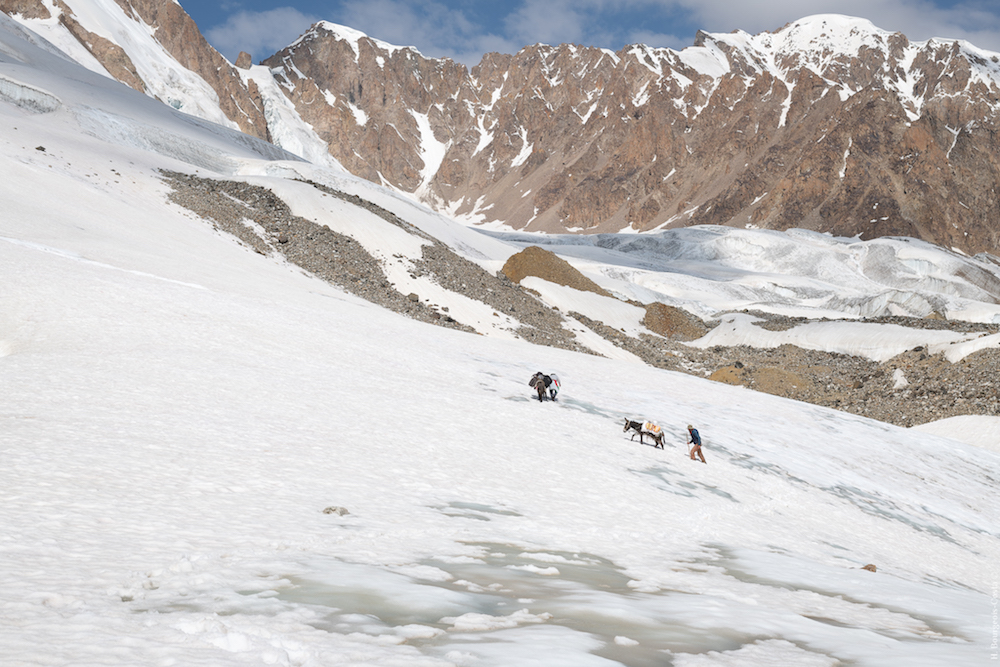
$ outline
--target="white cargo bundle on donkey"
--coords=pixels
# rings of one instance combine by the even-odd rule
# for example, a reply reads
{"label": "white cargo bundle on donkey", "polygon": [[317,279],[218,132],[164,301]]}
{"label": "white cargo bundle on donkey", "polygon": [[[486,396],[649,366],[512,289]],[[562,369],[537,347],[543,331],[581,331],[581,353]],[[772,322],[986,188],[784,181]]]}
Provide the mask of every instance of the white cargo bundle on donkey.
{"label": "white cargo bundle on donkey", "polygon": [[626,417],[623,432],[634,431],[631,439],[634,440],[635,435],[638,434],[640,438],[640,443],[644,445],[644,436],[650,437],[656,448],[664,449],[664,434],[662,428],[654,422],[648,421],[636,421]]}

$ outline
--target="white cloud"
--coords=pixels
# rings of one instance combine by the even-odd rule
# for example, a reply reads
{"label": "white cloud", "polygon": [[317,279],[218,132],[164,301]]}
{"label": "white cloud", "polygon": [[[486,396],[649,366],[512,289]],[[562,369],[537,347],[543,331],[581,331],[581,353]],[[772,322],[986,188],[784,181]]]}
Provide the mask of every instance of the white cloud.
{"label": "white cloud", "polygon": [[259,12],[241,11],[230,16],[226,22],[204,31],[205,36],[214,47],[233,62],[240,51],[251,53],[256,62],[266,58],[293,42],[320,18],[305,14],[292,7],[281,7],[275,9]]}
{"label": "white cloud", "polygon": [[775,30],[792,21],[815,14],[832,13],[865,18],[881,29],[906,34],[912,41],[923,41],[933,37],[966,40],[984,49],[1000,51],[1000,11],[993,0],[970,0],[942,8],[928,0],[745,0],[739,3],[722,0],[525,0],[504,20],[505,36],[520,46],[540,42],[552,44],[571,42],[617,49],[628,43],[642,43],[679,49],[693,44],[695,31],[724,32],[740,29],[753,34]]}
{"label": "white cloud", "polygon": [[505,26],[508,34],[512,37],[520,40],[525,44],[543,43],[547,44],[574,43],[582,43],[595,9],[594,3],[577,3],[564,0],[528,0],[522,4],[518,10],[508,15],[505,20]]}
{"label": "white cloud", "polygon": [[928,0],[745,0],[740,3],[724,0],[522,0],[492,24],[475,23],[452,0],[346,0],[330,15],[313,17],[288,6],[262,12],[237,12],[223,24],[205,31],[208,38],[230,60],[241,50],[249,51],[259,61],[295,40],[313,21],[326,19],[347,25],[378,39],[401,46],[414,46],[427,57],[446,57],[470,66],[480,63],[483,54],[491,51],[512,54],[527,45],[572,43],[616,49],[635,43],[679,49],[692,45],[696,29],[725,33],[739,28],[753,34],[778,29],[786,23],[814,14],[835,13],[865,18],[884,30],[901,32],[916,42],[935,37],[964,39],[984,49],[1000,51],[1000,15],[989,0],[971,0],[943,9]]}
{"label": "white cloud", "polygon": [[711,32],[727,32],[738,28],[751,33],[776,30],[787,23],[813,14],[832,13],[864,18],[883,30],[903,33],[913,41],[923,41],[933,37],[967,40],[984,49],[1000,51],[1000,17],[995,3],[966,2],[943,8],[926,0],[745,0],[740,3],[733,3],[728,0],[661,0],[658,5],[672,7],[683,7],[701,28]]}
{"label": "white cloud", "polygon": [[643,42],[647,38],[657,46],[681,47],[690,43],[690,39],[682,44],[675,35],[664,33],[663,29],[673,29],[674,25],[661,17],[684,9],[675,3],[651,0],[524,0],[518,8],[507,16],[504,22],[507,36],[523,45],[538,43],[553,44],[570,43],[616,49],[629,44]]}

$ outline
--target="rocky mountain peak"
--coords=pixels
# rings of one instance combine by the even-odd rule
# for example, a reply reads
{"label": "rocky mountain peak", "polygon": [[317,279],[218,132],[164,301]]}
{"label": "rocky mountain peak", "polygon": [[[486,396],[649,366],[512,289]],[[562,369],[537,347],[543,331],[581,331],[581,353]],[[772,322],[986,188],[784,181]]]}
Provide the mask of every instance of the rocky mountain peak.
{"label": "rocky mountain peak", "polygon": [[829,14],[805,18],[768,33],[699,33],[693,46],[680,51],[635,45],[617,51],[568,45],[533,45],[513,55],[489,54],[472,70],[373,40],[343,27],[307,32],[310,50],[289,48],[266,62],[282,79],[291,99],[350,171],[403,189],[472,219],[549,232],[641,230],[700,223],[773,228],[803,227],[866,238],[888,234],[911,235],[969,251],[997,249],[990,222],[997,205],[987,194],[996,180],[996,98],[1000,95],[995,56],[960,42],[910,42],[904,35],[881,30],[864,20]]}

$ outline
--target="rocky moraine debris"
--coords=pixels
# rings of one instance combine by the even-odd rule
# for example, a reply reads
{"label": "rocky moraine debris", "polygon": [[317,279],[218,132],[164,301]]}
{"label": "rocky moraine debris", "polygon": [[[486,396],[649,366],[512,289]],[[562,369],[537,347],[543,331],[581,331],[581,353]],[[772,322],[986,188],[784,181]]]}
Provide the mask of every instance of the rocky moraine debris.
{"label": "rocky moraine debris", "polygon": [[[643,323],[653,333],[635,337],[574,312],[567,315],[651,366],[682,372],[836,409],[907,427],[956,415],[1000,415],[1000,348],[979,351],[954,364],[920,346],[881,363],[850,355],[806,350],[790,345],[765,350],[745,346],[696,349],[684,344],[706,333],[716,322],[704,322],[686,312],[661,304],[634,304],[647,310]],[[277,254],[307,271],[363,299],[420,321],[471,332],[472,328],[455,321],[447,311],[412,293],[403,294],[387,279],[381,263],[352,238],[292,214],[288,206],[269,189],[241,182],[211,179],[173,172],[162,172],[173,189],[169,198],[263,255]],[[430,278],[444,288],[483,303],[521,323],[515,333],[533,343],[587,352],[564,325],[564,317],[500,271],[494,276],[384,208],[358,197],[315,183],[309,184],[327,194],[339,197],[424,239],[421,259],[392,258],[410,262],[410,275]],[[928,318],[882,317],[863,321],[925,329],[993,333],[1000,331],[1000,326]],[[555,276],[568,273],[551,253],[534,252],[517,259],[517,275]],[[789,329],[810,320],[754,312],[760,319],[758,326],[773,330]],[[574,275],[565,284],[580,282]]]}
{"label": "rocky moraine debris", "polygon": [[[162,175],[171,186],[170,200],[208,220],[218,229],[234,236],[258,253],[266,255],[278,254],[291,263],[361,298],[417,320],[469,332],[475,330],[449,316],[447,307],[438,307],[410,292],[403,294],[386,277],[382,263],[353,238],[291,213],[287,204],[267,188],[238,181],[210,179],[182,173],[163,171]],[[447,289],[488,305],[520,323],[515,331],[521,338],[539,344],[586,352],[576,341],[573,333],[562,326],[563,317],[502,274],[492,275],[476,264],[456,254],[443,244],[387,210],[357,196],[344,193],[311,181],[311,186],[329,195],[343,199],[380,217],[425,241],[420,260],[396,257],[389,261],[409,261],[409,273],[415,277],[426,277]]]}

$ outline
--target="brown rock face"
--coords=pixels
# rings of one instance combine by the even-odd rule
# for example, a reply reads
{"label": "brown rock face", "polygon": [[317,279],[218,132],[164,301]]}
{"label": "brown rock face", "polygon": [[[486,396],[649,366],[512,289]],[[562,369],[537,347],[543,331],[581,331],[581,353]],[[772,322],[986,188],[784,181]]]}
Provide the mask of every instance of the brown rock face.
{"label": "brown rock face", "polygon": [[536,246],[530,246],[510,257],[502,268],[502,272],[513,282],[518,283],[526,277],[531,276],[537,277],[550,282],[583,291],[588,291],[610,297],[608,293],[561,258],[549,251]]}
{"label": "brown rock face", "polygon": [[329,144],[331,153],[353,173],[415,193],[429,203],[518,228],[554,232],[611,232],[628,226],[641,230],[703,223],[785,230],[796,226],[848,236],[908,235],[969,252],[998,251],[1000,203],[994,192],[1000,178],[1000,59],[957,42],[910,43],[905,36],[881,31],[866,22],[838,17],[813,17],[758,36],[699,34],[695,46],[680,52],[633,45],[616,52],[570,45],[528,47],[513,55],[488,54],[470,71],[448,60],[429,60],[413,50],[393,47],[332,24],[318,23],[294,44],[264,62],[276,71],[298,111]]}
{"label": "brown rock face", "polygon": [[140,92],[146,92],[146,86],[137,72],[133,62],[121,47],[102,37],[86,30],[77,20],[72,11],[62,0],[56,0],[56,5],[62,12],[59,17],[59,22],[66,27],[73,36],[96,58],[115,79]]}
{"label": "brown rock face", "polygon": [[10,15],[19,15],[29,19],[50,19],[52,15],[48,8],[43,4],[41,0],[0,0],[0,10]]}
{"label": "brown rock face", "polygon": [[330,152],[354,173],[376,182],[387,181],[412,193],[428,183],[440,166],[420,149],[423,142],[451,143],[456,137],[453,127],[469,120],[461,98],[452,99],[456,84],[468,80],[466,68],[448,60],[438,61],[424,58],[413,49],[395,49],[367,37],[338,39],[321,24],[317,24],[293,45],[264,61],[264,65],[281,70],[276,77],[304,120],[312,126],[324,141],[339,146]]}
{"label": "brown rock face", "polygon": [[657,334],[677,340],[686,341],[694,340],[701,337],[707,333],[708,327],[699,319],[683,310],[661,303],[655,302],[646,306],[646,314],[642,322],[643,326]]}

